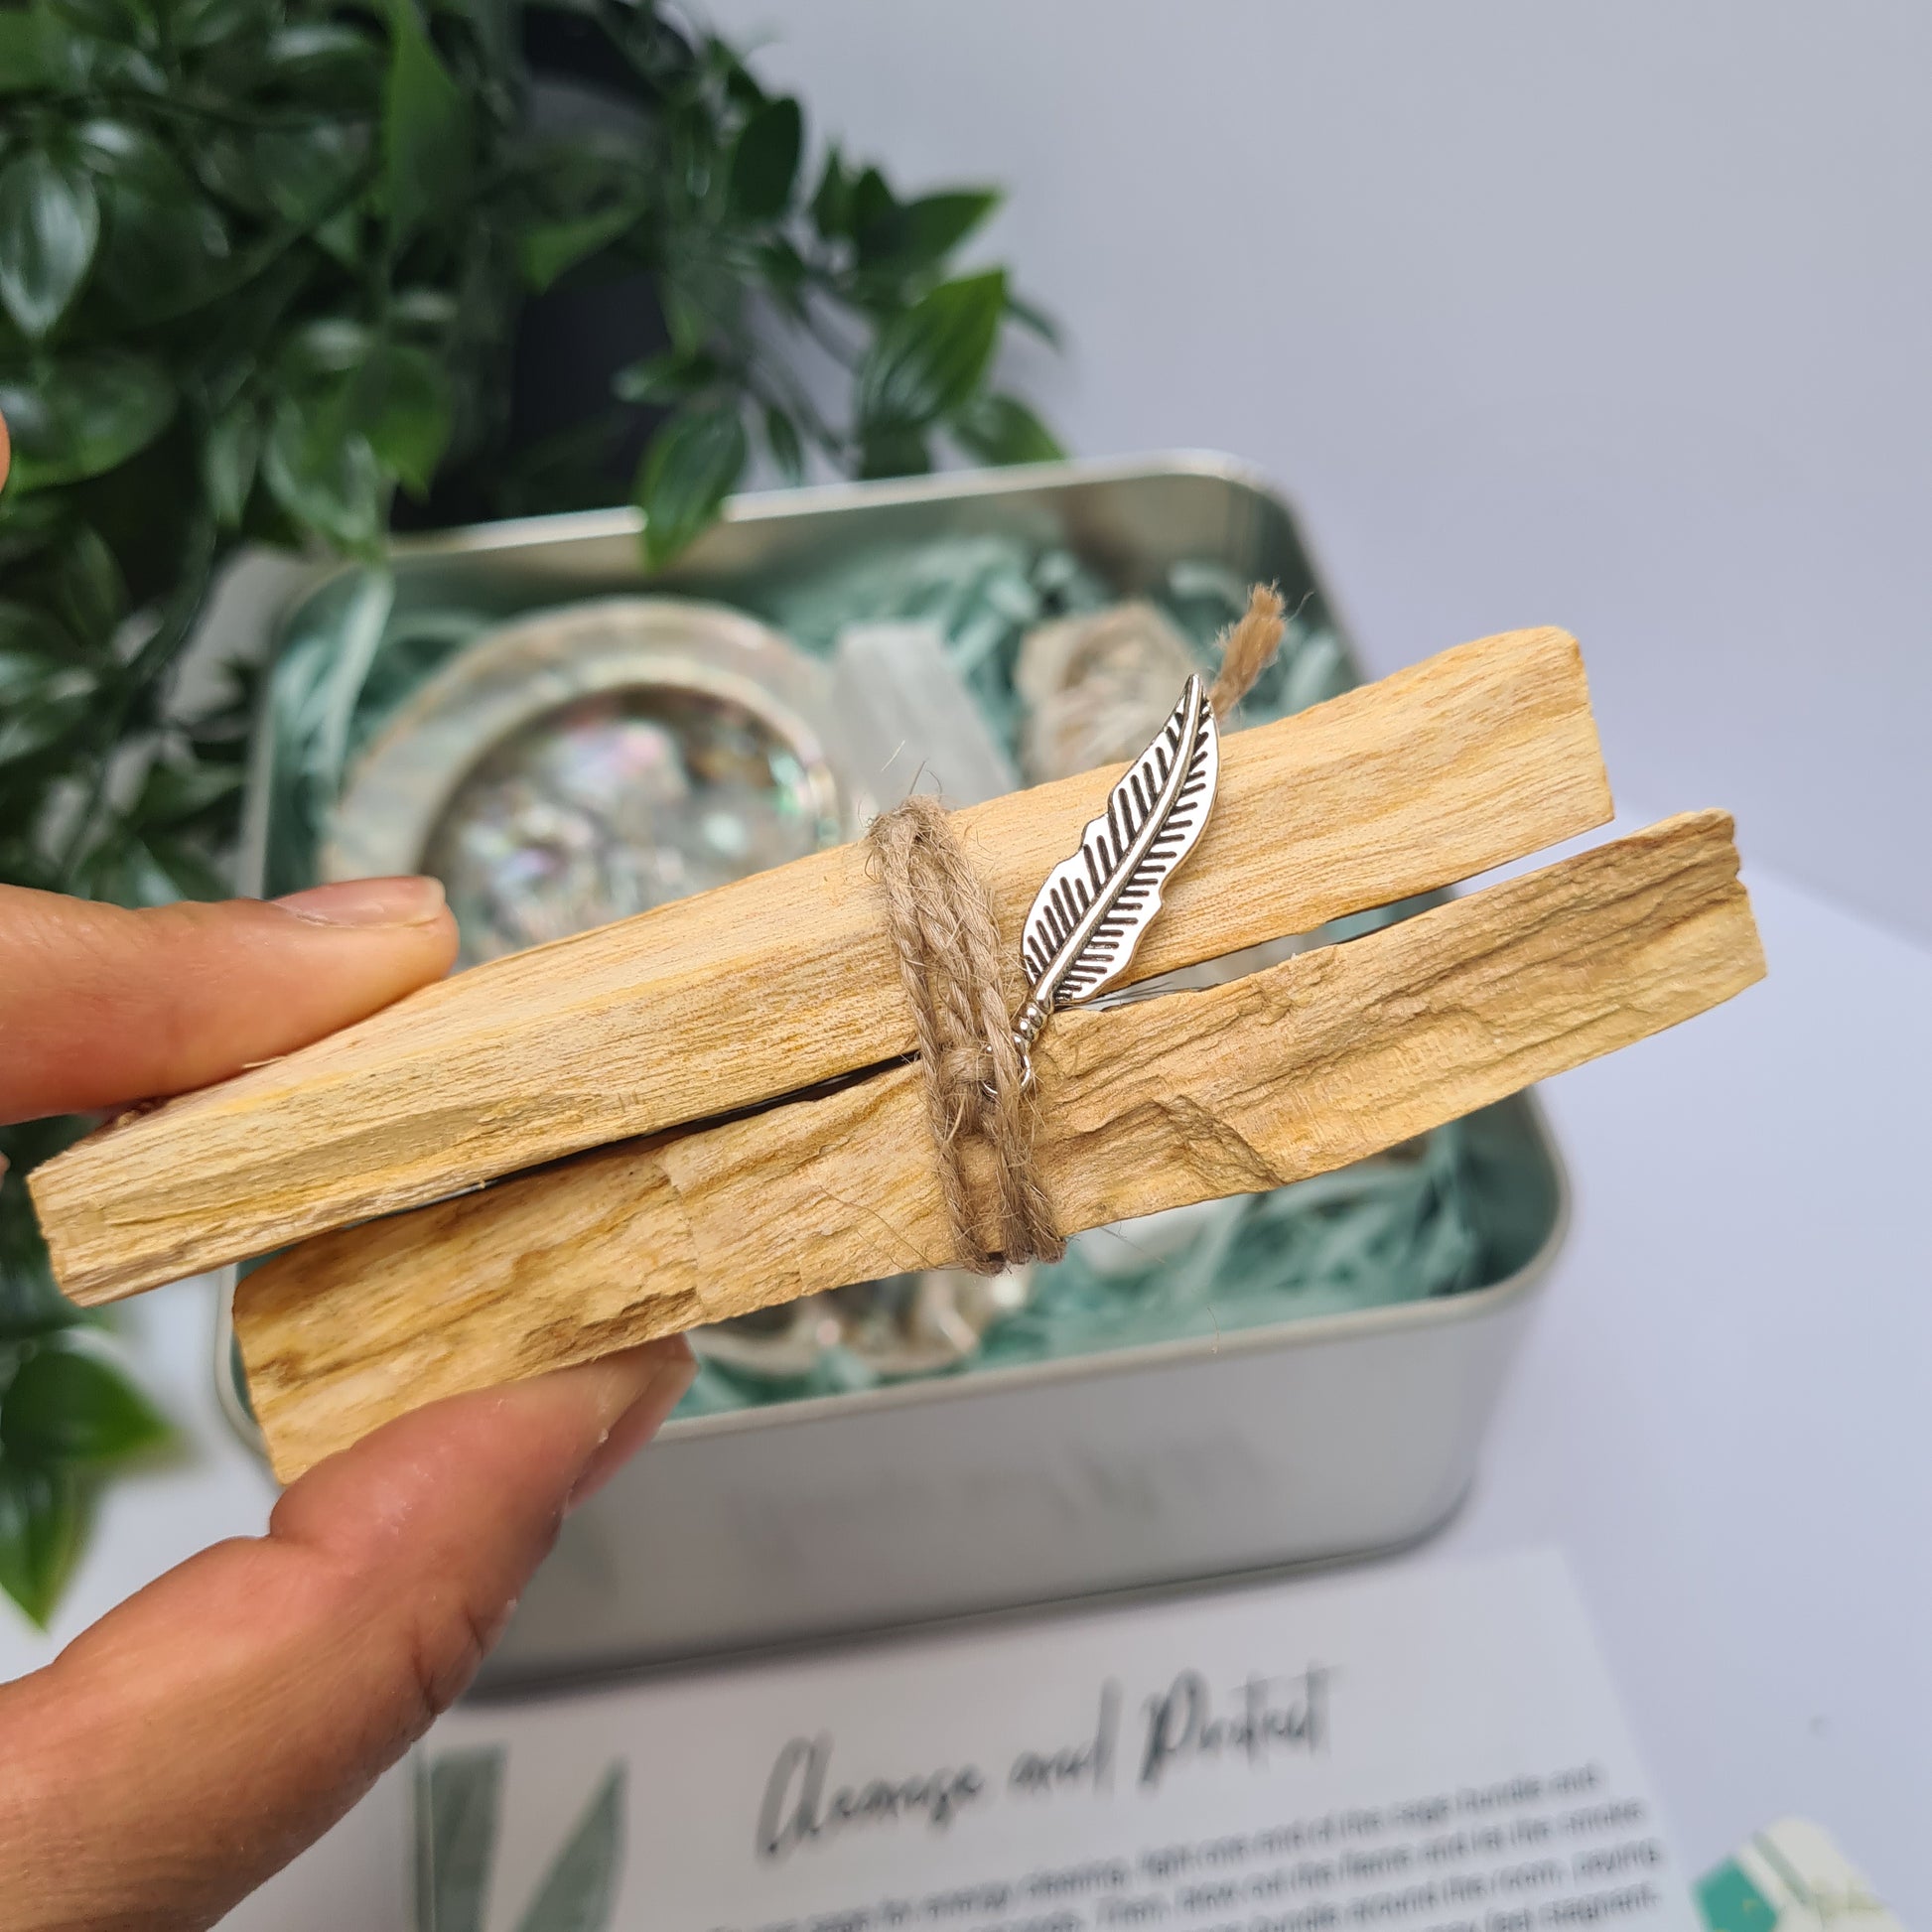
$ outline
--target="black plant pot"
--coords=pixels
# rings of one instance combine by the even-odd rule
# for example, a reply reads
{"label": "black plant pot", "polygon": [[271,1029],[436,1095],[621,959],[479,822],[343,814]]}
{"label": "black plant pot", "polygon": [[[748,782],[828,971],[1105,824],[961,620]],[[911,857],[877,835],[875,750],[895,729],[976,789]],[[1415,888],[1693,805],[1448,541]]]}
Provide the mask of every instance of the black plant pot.
{"label": "black plant pot", "polygon": [[[425,500],[398,494],[390,518],[398,531],[434,529],[500,516],[607,506],[628,500],[637,465],[650,435],[667,412],[660,406],[623,403],[612,391],[619,370],[669,347],[669,337],[651,276],[608,257],[589,261],[520,306],[510,349],[508,406],[502,433],[482,454],[446,467]],[[645,102],[641,84],[593,20],[533,8],[523,14],[523,53],[531,78],[531,112],[538,123],[590,115],[620,123],[637,118]]]}

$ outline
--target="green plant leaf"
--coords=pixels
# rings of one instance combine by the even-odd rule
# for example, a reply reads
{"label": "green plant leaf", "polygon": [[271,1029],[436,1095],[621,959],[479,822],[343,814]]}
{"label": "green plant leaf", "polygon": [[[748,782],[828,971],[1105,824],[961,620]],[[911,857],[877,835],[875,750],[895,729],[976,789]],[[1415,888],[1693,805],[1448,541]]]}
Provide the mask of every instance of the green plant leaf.
{"label": "green plant leaf", "polygon": [[366,554],[374,552],[383,521],[380,468],[366,437],[346,428],[340,408],[286,397],[278,403],[261,457],[262,476],[273,497],[300,524],[345,550]]}
{"label": "green plant leaf", "polygon": [[1009,465],[1062,460],[1066,453],[1048,429],[1025,403],[1010,394],[994,393],[977,396],[947,424],[953,438],[967,453],[990,465]]}
{"label": "green plant leaf", "polygon": [[908,309],[890,318],[881,328],[859,375],[858,409],[864,437],[891,426],[922,426],[962,409],[986,374],[995,350],[1006,302],[1005,272],[995,270],[938,285]]}
{"label": "green plant leaf", "polygon": [[787,483],[795,486],[804,481],[804,451],[797,427],[788,413],[773,406],[766,406],[763,417],[765,439],[774,463]]}
{"label": "green plant leaf", "polygon": [[78,1311],[62,1296],[54,1281],[46,1248],[24,1179],[31,1168],[79,1136],[87,1123],[72,1116],[0,1129],[0,1148],[11,1165],[0,1176],[0,1345],[32,1338],[73,1325],[79,1318]]}
{"label": "green plant leaf", "polygon": [[[92,1319],[66,1299],[55,1284],[24,1181],[17,1173],[13,1179],[0,1178],[0,1403],[11,1382],[14,1372],[34,1344]],[[0,1154],[17,1158],[9,1145],[23,1129],[0,1130]]]}
{"label": "green plant leaf", "polygon": [[391,233],[404,240],[444,210],[458,206],[469,193],[474,153],[474,132],[470,105],[450,75],[422,24],[414,0],[389,0],[391,51],[383,113],[384,180]]}
{"label": "green plant leaf", "polygon": [[[83,74],[87,85],[110,93],[137,92],[160,98],[168,92],[168,76],[146,49],[135,42],[143,37],[141,9],[132,6],[122,14],[128,25],[121,30],[122,40],[103,38],[92,41],[69,43],[68,67]],[[71,0],[46,0],[51,5],[71,4]]]}
{"label": "green plant leaf", "polygon": [[264,156],[273,159],[274,145],[267,137],[247,137],[236,133],[211,130],[196,146],[192,162],[198,178],[206,188],[229,207],[255,216],[269,212],[272,206],[268,195]]}
{"label": "green plant leaf", "polygon": [[228,258],[228,236],[220,217],[172,153],[148,131],[125,119],[98,117],[78,130],[79,153],[100,180],[103,224],[94,277],[131,321],[144,321],[185,312],[212,288],[215,271]]}
{"label": "green plant leaf", "polygon": [[827,150],[819,180],[810,205],[813,221],[820,234],[828,239],[849,236],[852,224],[853,179],[846,169],[839,146],[834,142]]}
{"label": "green plant leaf", "polygon": [[305,127],[270,130],[257,134],[247,152],[236,154],[231,163],[218,161],[226,153],[219,141],[210,143],[200,158],[205,172],[219,162],[219,175],[209,183],[243,208],[271,207],[296,227],[308,228],[340,207],[369,163],[369,135],[366,127],[350,123],[316,121]]}
{"label": "green plant leaf", "polygon": [[742,473],[748,454],[748,440],[736,402],[708,409],[679,412],[662,427],[650,443],[638,475],[635,498],[645,517],[644,542],[646,563],[655,568],[675,557],[711,523]]}
{"label": "green plant leaf", "polygon": [[8,679],[24,680],[31,675],[37,681],[46,671],[73,664],[84,652],[46,606],[10,599],[0,599],[0,664],[13,665],[13,672],[0,668],[0,703],[8,702],[9,692],[19,687]]}
{"label": "green plant leaf", "polygon": [[707,36],[702,44],[701,61],[705,69],[723,81],[728,98],[742,108],[755,109],[765,102],[766,94],[736,50],[717,36]]}
{"label": "green plant leaf", "polygon": [[632,227],[639,218],[639,208],[626,204],[571,220],[538,225],[524,230],[518,239],[518,260],[524,281],[532,290],[541,292],[569,270],[603,250]]}
{"label": "green plant leaf", "polygon": [[157,759],[150,767],[128,812],[128,821],[148,833],[173,831],[192,825],[233,805],[245,782],[243,771],[236,765],[213,763],[180,763]]}
{"label": "green plant leaf", "polygon": [[367,324],[355,318],[337,315],[319,315],[289,333],[279,359],[281,369],[297,381],[319,375],[346,375],[358,369],[375,348],[376,335]]}
{"label": "green plant leaf", "polygon": [[1004,197],[997,189],[952,191],[922,197],[904,206],[904,237],[899,253],[921,264],[939,260],[957,247],[996,211]]}
{"label": "green plant leaf", "polygon": [[786,96],[768,100],[746,121],[732,149],[727,202],[733,214],[741,219],[759,221],[771,219],[782,213],[789,204],[803,146],[803,113],[796,99]]}
{"label": "green plant leaf", "polygon": [[0,1398],[0,1457],[27,1464],[103,1463],[120,1460],[153,1448],[168,1438],[169,1427],[145,1396],[101,1350],[98,1341],[85,1330],[75,1330],[70,1338],[43,1339],[33,1345]]}
{"label": "green plant leaf", "polygon": [[875,479],[927,473],[931,467],[930,451],[924,430],[909,424],[884,423],[869,426],[863,434],[860,449],[859,473],[862,478]]}
{"label": "green plant leaf", "polygon": [[[0,705],[11,707],[32,703],[47,678],[51,678],[58,667],[50,657],[43,657],[39,651],[22,651],[0,640]],[[8,607],[0,607],[0,617],[8,616]]]}
{"label": "green plant leaf", "polygon": [[44,547],[63,521],[66,506],[58,495],[50,493],[32,494],[21,488],[0,489],[0,559],[6,564],[23,562]]}
{"label": "green plant leaf", "polygon": [[0,767],[41,755],[74,732],[86,719],[97,683],[92,673],[79,667],[0,645]]}
{"label": "green plant leaf", "polygon": [[361,215],[353,206],[345,206],[338,208],[321,221],[314,230],[314,238],[318,245],[345,270],[352,274],[360,272],[364,263],[363,224]]}
{"label": "green plant leaf", "polygon": [[152,24],[133,0],[46,0],[50,9],[80,33],[115,46],[125,43],[131,46],[145,41],[149,46],[153,43]]}
{"label": "green plant leaf", "polygon": [[[234,894],[234,882],[224,866],[216,864],[199,840],[168,837],[145,842],[156,869],[166,877],[171,889],[158,903],[186,899],[209,902],[229,899]],[[232,844],[234,826],[230,823],[223,838],[224,846]],[[238,821],[238,811],[229,816]]]}
{"label": "green plant leaf", "polygon": [[622,1814],[625,1780],[623,1763],[614,1763],[580,1819],[572,1836],[560,1851],[519,1922],[517,1932],[607,1932],[622,1867],[623,1850]]}
{"label": "green plant leaf", "polygon": [[37,7],[25,6],[0,9],[0,95],[30,91],[51,84],[58,70],[47,18]]}
{"label": "green plant leaf", "polygon": [[880,211],[861,233],[859,261],[868,269],[904,274],[935,266],[989,218],[1003,199],[997,190],[958,190],[931,195]]}
{"label": "green plant leaf", "polygon": [[92,182],[82,167],[32,147],[11,157],[0,170],[0,303],[30,342],[45,339],[66,312],[92,264],[99,231],[99,208]]}
{"label": "green plant leaf", "polygon": [[205,49],[267,24],[273,13],[261,0],[173,0],[171,5],[164,2],[169,38],[177,49]]}
{"label": "green plant leaf", "polygon": [[189,192],[185,174],[171,153],[152,133],[133,121],[113,116],[97,116],[82,123],[75,132],[78,156],[88,168],[106,178],[129,182],[151,196],[165,196]]}
{"label": "green plant leaf", "polygon": [[212,422],[203,446],[203,477],[212,510],[222,528],[236,529],[241,523],[254,483],[262,447],[262,427],[259,409],[250,399],[237,400]]}
{"label": "green plant leaf", "polygon": [[75,1471],[64,1466],[24,1466],[0,1454],[0,1587],[39,1627],[46,1625],[78,1553],[86,1527],[88,1491]]}
{"label": "green plant leaf", "polygon": [[789,239],[780,235],[755,248],[752,257],[757,273],[762,280],[766,296],[783,311],[795,317],[803,316],[803,296],[808,284],[809,270],[802,256]]}
{"label": "green plant leaf", "polygon": [[683,400],[721,378],[721,369],[715,358],[701,351],[694,353],[673,349],[631,364],[619,371],[613,379],[613,391],[620,400],[640,405],[665,405]]}
{"label": "green plant leaf", "polygon": [[1053,318],[1037,306],[1017,295],[1009,294],[1007,306],[1009,317],[1054,348],[1061,345],[1061,332]]}
{"label": "green plant leaf", "polygon": [[481,1932],[485,1920],[490,1872],[497,1834],[504,1753],[499,1745],[437,1753],[417,1778],[415,1827],[417,1855],[416,1921],[420,1932]]}
{"label": "green plant leaf", "polygon": [[218,412],[233,403],[265,364],[276,361],[276,343],[295,326],[289,317],[306,295],[313,305],[314,263],[293,248],[270,262],[263,272],[200,314],[191,342],[184,345],[185,380],[199,387],[209,410]]}
{"label": "green plant leaf", "polygon": [[154,356],[110,349],[63,357],[35,372],[0,372],[0,407],[13,437],[14,466],[7,489],[27,491],[97,476],[118,467],[157,438],[175,414],[176,392],[164,365]]}
{"label": "green plant leaf", "polygon": [[138,324],[168,320],[192,310],[218,290],[220,271],[229,258],[228,234],[216,209],[184,180],[181,194],[164,198],[151,197],[128,185],[111,181],[102,188],[104,234],[94,277],[130,322]]}
{"label": "green plant leaf", "polygon": [[345,23],[306,20],[277,28],[268,39],[264,60],[276,85],[313,104],[365,112],[375,112],[381,97],[385,64],[383,47],[366,33]]}
{"label": "green plant leaf", "polygon": [[681,278],[665,275],[658,283],[657,293],[673,349],[684,356],[695,356],[706,349],[713,333],[712,319],[705,306]]}
{"label": "green plant leaf", "polygon": [[895,233],[898,204],[878,168],[868,167],[860,173],[852,185],[849,211],[849,223],[859,259],[863,262],[873,255],[890,252]]}
{"label": "green plant leaf", "polygon": [[124,820],[111,821],[73,867],[67,887],[83,897],[134,907],[169,904],[182,899],[212,899],[229,897],[231,883],[211,865],[207,855],[189,840],[164,837],[144,838]]}
{"label": "green plant leaf", "polygon": [[105,657],[112,645],[116,629],[128,610],[128,592],[118,561],[98,532],[89,524],[75,526],[63,549],[55,570],[55,588],[60,612],[70,633]]}
{"label": "green plant leaf", "polygon": [[381,468],[419,495],[425,493],[449,442],[454,420],[452,395],[447,375],[437,358],[424,349],[388,343],[379,345],[363,362],[348,385],[345,419],[366,438]]}
{"label": "green plant leaf", "polygon": [[457,318],[459,306],[455,296],[448,290],[427,286],[399,289],[390,300],[390,317],[398,325],[409,329],[440,330],[448,328]]}

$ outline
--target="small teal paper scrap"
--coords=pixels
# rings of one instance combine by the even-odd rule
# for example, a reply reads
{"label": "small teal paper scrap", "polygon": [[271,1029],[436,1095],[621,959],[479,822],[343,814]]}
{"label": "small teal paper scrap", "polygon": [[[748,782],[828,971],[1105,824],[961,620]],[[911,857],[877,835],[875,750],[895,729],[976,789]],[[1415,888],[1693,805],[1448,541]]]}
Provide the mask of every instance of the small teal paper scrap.
{"label": "small teal paper scrap", "polygon": [[1866,1878],[1850,1863],[1822,1828],[1805,1820],[1789,1819],[1765,1828],[1699,1882],[1695,1896],[1708,1932],[1904,1932],[1899,1921],[1880,1900]]}

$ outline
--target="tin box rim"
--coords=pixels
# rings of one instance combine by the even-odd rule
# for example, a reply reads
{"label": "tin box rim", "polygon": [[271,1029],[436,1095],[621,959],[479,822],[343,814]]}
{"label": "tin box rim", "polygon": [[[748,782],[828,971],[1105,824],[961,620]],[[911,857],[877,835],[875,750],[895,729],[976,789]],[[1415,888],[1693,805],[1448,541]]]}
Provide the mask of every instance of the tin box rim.
{"label": "tin box rim", "polygon": [[[727,527],[789,518],[804,514],[998,495],[1067,485],[1196,477],[1232,483],[1265,498],[1301,525],[1294,498],[1249,461],[1206,447],[1183,447],[1141,454],[932,472],[922,476],[865,481],[835,481],[737,492],[724,500],[719,521]],[[510,550],[565,534],[581,538],[641,534],[644,517],[633,505],[620,505],[602,509],[566,511],[460,526],[394,538],[386,548],[394,559]],[[316,579],[290,607],[291,612],[322,586],[365,566],[345,561]],[[686,556],[702,561],[703,537]]]}

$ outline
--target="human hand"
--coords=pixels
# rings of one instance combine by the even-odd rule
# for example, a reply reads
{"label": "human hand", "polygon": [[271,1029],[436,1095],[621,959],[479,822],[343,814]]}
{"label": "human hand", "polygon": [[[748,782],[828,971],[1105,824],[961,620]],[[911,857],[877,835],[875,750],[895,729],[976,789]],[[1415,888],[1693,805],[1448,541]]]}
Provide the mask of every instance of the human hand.
{"label": "human hand", "polygon": [[[469,1682],[569,1508],[592,1492],[670,1413],[692,1375],[689,1351],[675,1340],[422,1408],[314,1468],[280,1497],[265,1537],[225,1541],[163,1577],[76,1638],[51,1666],[0,1689],[0,1927],[163,1931],[208,1925],[334,1823]],[[391,880],[326,887],[278,903],[182,904],[138,912],[0,886],[0,1121],[109,1106],[198,1086],[321,1036],[443,975],[455,954],[456,930],[433,881]]]}

